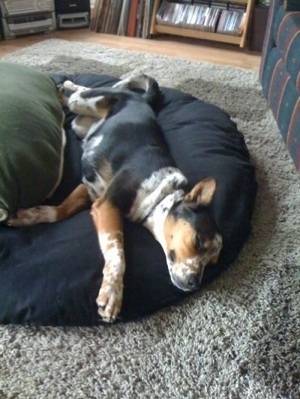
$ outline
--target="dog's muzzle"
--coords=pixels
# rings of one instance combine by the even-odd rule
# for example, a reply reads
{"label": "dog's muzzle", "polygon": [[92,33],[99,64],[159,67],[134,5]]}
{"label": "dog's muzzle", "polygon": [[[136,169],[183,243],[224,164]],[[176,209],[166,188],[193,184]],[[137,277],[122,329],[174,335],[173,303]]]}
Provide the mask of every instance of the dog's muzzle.
{"label": "dog's muzzle", "polygon": [[204,268],[200,268],[202,269],[197,272],[187,271],[185,272],[181,271],[180,273],[176,273],[172,272],[172,269],[169,269],[170,271],[171,280],[173,284],[174,285],[181,290],[188,292],[191,292],[199,290],[201,284],[203,273]]}

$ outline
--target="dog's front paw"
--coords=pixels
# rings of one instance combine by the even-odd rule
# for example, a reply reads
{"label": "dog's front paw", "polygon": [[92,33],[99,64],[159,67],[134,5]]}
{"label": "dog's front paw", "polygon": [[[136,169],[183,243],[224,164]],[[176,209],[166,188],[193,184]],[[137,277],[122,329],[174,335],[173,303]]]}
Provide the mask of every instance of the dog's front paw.
{"label": "dog's front paw", "polygon": [[23,209],[18,211],[15,217],[8,219],[7,225],[14,227],[44,223],[50,223],[55,222],[57,218],[57,214],[55,208],[50,206],[38,206],[33,208]]}
{"label": "dog's front paw", "polygon": [[64,90],[66,89],[71,91],[73,92],[77,91],[78,86],[76,84],[69,80],[65,80],[67,81],[64,81],[63,85],[62,85]]}
{"label": "dog's front paw", "polygon": [[101,317],[103,321],[110,323],[114,322],[117,318],[120,312],[122,304],[123,288],[122,283],[112,282],[106,282],[104,279],[100,290],[96,302],[98,306],[98,312]]}

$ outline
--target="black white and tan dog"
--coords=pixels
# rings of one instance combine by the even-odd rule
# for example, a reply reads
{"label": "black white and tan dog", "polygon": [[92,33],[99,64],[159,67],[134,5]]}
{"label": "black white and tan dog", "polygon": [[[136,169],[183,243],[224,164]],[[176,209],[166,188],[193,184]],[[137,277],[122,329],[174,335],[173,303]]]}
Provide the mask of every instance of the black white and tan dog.
{"label": "black white and tan dog", "polygon": [[188,180],[176,166],[166,147],[153,107],[160,97],[160,90],[156,81],[148,76],[141,76],[121,81],[111,88],[88,88],[76,85],[70,81],[65,81],[61,90],[62,103],[78,116],[74,120],[72,126],[76,134],[83,139],[83,152],[82,161],[83,183],[77,187],[63,203],[58,206],[40,206],[20,211],[8,223],[13,226],[61,221],[92,205],[91,213],[98,236],[100,248],[105,260],[102,284],[97,298],[98,312],[104,321],[111,322],[117,318],[121,308],[123,292],[123,279],[125,271],[125,258],[123,244],[123,217],[146,227],[161,245],[165,254],[172,283],[181,290],[192,291],[199,288],[204,269],[209,264],[217,262],[222,246],[222,238],[215,222],[208,209],[216,190],[217,184],[215,178],[205,178],[188,191]]}

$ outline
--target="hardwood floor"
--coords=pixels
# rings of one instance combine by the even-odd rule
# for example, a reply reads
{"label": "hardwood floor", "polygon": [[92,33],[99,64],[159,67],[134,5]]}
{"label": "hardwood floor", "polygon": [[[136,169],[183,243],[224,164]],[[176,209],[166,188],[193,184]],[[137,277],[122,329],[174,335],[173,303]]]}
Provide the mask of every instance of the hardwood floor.
{"label": "hardwood floor", "polygon": [[228,65],[258,71],[261,57],[260,54],[241,49],[235,45],[224,44],[208,41],[169,36],[158,36],[150,40],[148,39],[133,38],[113,35],[103,34],[93,32],[88,29],[76,29],[72,30],[60,30],[50,34],[42,34],[29,36],[0,42],[0,58],[19,49],[26,47],[47,39],[61,39],[89,43],[98,44],[110,47],[135,51],[141,51],[174,57],[179,57],[193,60],[210,62],[224,65]]}

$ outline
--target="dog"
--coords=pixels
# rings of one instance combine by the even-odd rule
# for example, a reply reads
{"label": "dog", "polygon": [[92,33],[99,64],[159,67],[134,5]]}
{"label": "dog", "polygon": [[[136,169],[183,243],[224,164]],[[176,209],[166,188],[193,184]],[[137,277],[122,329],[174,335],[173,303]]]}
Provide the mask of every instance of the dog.
{"label": "dog", "polygon": [[83,140],[82,168],[83,176],[82,183],[59,206],[40,206],[20,211],[8,222],[12,226],[18,226],[61,221],[86,208],[91,207],[91,213],[98,237],[100,249],[104,257],[103,280],[96,300],[99,314],[105,322],[114,322],[120,313],[123,294],[123,279],[125,271],[125,258],[123,242],[123,217],[146,227],[161,245],[165,255],[172,283],[181,290],[192,291],[199,289],[204,269],[207,265],[217,263],[222,246],[222,237],[215,221],[210,213],[209,208],[217,188],[216,178],[208,177],[189,189],[187,179],[177,167],[164,141],[154,108],[162,95],[157,81],[146,75],[122,80],[112,87],[107,88],[87,88],[66,80],[60,90],[61,102],[77,115],[72,124],[73,131]]}

